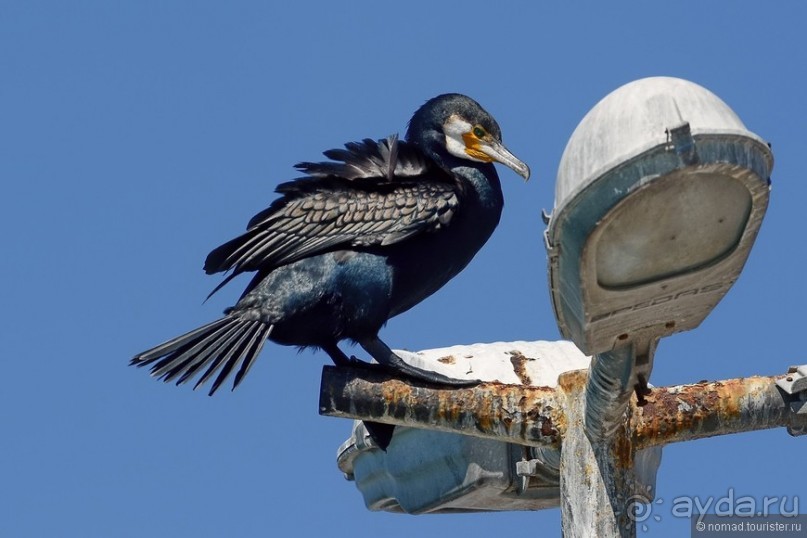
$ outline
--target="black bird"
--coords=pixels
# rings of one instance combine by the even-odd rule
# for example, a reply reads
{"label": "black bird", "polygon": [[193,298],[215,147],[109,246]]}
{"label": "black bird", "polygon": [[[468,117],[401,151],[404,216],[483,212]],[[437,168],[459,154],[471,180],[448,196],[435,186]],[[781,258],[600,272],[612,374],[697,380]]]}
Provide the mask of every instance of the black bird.
{"label": "black bird", "polygon": [[[491,235],[499,221],[503,205],[500,181],[492,163],[500,162],[528,180],[529,168],[502,145],[499,125],[477,102],[461,94],[444,94],[427,101],[411,118],[404,142],[393,136],[377,141],[368,139],[324,152],[331,162],[296,164],[296,168],[307,175],[276,187],[281,197],[251,219],[245,233],[213,250],[206,259],[205,273],[231,272],[211,294],[242,272],[256,273],[235,306],[227,309],[222,318],[135,356],[130,363],[139,366],[151,365],[152,375],[181,385],[202,370],[194,389],[218,372],[210,390],[211,396],[236,368],[233,389],[240,384],[268,338],[279,344],[322,348],[337,366],[358,364],[337,346],[342,339],[358,343],[379,363],[410,377],[441,384],[469,384],[408,365],[378,338],[379,331],[389,318],[404,312],[438,290],[465,267]],[[370,433],[385,449],[393,428],[370,424]]]}

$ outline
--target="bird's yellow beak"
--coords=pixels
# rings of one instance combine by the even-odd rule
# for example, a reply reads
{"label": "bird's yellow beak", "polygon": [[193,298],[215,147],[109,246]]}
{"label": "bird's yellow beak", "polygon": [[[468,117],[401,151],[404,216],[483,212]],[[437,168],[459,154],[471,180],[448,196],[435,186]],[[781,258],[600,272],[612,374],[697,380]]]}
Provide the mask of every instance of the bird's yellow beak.
{"label": "bird's yellow beak", "polygon": [[498,162],[510,168],[519,175],[528,181],[530,174],[530,170],[528,166],[516,157],[501,143],[489,136],[482,138],[478,138],[472,133],[463,134],[463,138],[466,148],[466,153],[473,158],[485,162]]}

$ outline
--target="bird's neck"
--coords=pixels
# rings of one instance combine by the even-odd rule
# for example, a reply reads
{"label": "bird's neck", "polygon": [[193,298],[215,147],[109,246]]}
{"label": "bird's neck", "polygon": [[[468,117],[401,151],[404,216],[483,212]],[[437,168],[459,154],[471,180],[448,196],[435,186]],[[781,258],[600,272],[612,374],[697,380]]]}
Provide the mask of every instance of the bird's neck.
{"label": "bird's neck", "polygon": [[496,213],[496,222],[502,209],[504,201],[499,177],[493,165],[489,163],[471,163],[463,160],[461,165],[452,168],[451,172],[461,180],[465,189],[464,195],[467,203],[478,204],[479,208]]}

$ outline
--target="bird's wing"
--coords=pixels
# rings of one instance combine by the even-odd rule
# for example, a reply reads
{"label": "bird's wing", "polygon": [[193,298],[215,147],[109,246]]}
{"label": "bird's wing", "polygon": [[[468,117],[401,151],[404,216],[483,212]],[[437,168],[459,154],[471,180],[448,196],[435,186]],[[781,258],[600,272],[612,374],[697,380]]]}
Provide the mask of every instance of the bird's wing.
{"label": "bird's wing", "polygon": [[334,149],[323,152],[333,162],[305,162],[297,164],[296,168],[310,176],[322,178],[329,177],[337,177],[350,180],[367,179],[395,181],[419,178],[433,171],[440,171],[416,146],[398,139],[397,135],[392,135],[382,140],[365,139],[360,142],[352,142],[345,145],[345,149]]}
{"label": "bird's wing", "polygon": [[[389,143],[390,139],[379,142],[367,141],[347,146],[347,152],[338,154],[331,150],[325,154],[342,162],[298,165],[310,176],[280,185],[277,190],[283,196],[251,220],[247,232],[212,251],[206,260],[205,269],[208,274],[229,270],[233,272],[221,285],[237,274],[248,271],[266,270],[320,253],[339,248],[382,246],[393,244],[422,233],[435,231],[449,224],[459,206],[460,187],[450,175],[424,159],[403,143]],[[398,159],[383,156],[382,151],[398,147]],[[414,156],[401,163],[401,154]],[[372,143],[378,147],[378,153],[371,153]],[[379,159],[358,158],[373,155]]]}

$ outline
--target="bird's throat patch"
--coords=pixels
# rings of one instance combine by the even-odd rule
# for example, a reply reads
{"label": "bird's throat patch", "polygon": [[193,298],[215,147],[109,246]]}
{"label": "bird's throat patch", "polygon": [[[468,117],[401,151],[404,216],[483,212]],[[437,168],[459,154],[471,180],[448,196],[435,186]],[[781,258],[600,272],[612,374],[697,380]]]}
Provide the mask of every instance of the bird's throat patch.
{"label": "bird's throat patch", "polygon": [[465,152],[472,158],[480,161],[489,163],[495,160],[492,158],[481,149],[481,141],[471,132],[463,133],[462,137],[465,144]]}

